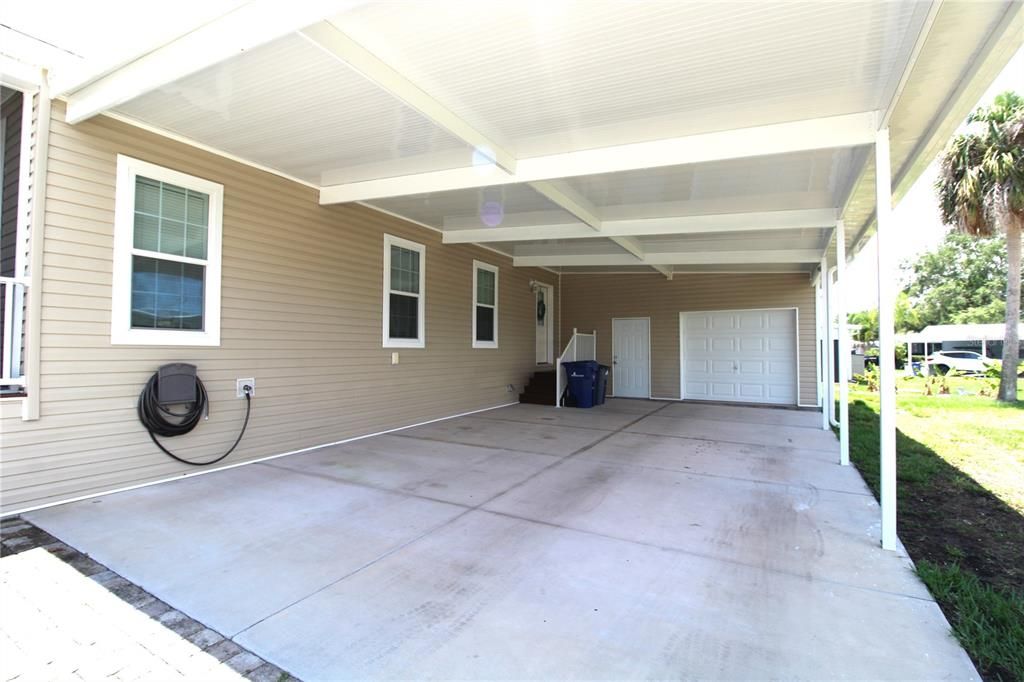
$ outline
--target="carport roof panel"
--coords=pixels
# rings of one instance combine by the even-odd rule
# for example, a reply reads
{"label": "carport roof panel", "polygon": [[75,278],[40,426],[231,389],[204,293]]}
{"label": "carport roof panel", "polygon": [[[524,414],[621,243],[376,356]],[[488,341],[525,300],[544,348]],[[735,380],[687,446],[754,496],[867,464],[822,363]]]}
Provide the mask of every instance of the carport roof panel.
{"label": "carport roof panel", "polygon": [[901,66],[927,11],[927,3],[731,3],[725,12],[720,2],[621,2],[617,0],[590,0],[573,2],[479,3],[444,0],[407,4],[397,13],[389,3],[365,3],[333,18],[334,25],[447,105],[457,115],[525,157],[634,141],[879,109],[894,86]]}
{"label": "carport roof panel", "polygon": [[330,181],[349,181],[388,173],[390,163],[411,161],[417,171],[462,167],[472,162],[473,149],[298,35],[290,34],[157,89],[117,107],[117,113],[206,144],[281,171],[317,186],[324,181],[323,172],[336,170]]}

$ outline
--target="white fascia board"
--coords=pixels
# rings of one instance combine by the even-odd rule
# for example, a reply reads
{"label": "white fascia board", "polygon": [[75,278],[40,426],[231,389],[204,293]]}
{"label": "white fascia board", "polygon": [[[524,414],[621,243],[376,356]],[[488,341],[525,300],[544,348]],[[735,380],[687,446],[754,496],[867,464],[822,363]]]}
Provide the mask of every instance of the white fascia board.
{"label": "white fascia board", "polygon": [[556,254],[514,257],[514,266],[605,266],[628,265],[687,265],[797,263],[818,263],[822,255],[820,250],[808,249],[792,250],[711,251],[687,252],[648,252],[640,259],[628,254]]}
{"label": "white fascia board", "polygon": [[[657,235],[721,234],[721,233],[802,229],[829,229],[835,224],[836,212],[833,208],[824,208],[692,216],[678,216],[625,220],[602,221],[600,235],[610,237],[623,237]],[[442,240],[448,244],[529,241],[538,240],[592,238],[596,235],[592,229],[576,223],[465,229],[445,229]],[[473,222],[479,225],[479,219],[474,218]]]}
{"label": "white fascia board", "polygon": [[84,84],[55,84],[55,95],[67,95],[67,121],[73,125],[153,90],[317,22],[325,17],[334,15],[361,2],[338,0],[306,0],[296,3],[282,3],[277,0],[253,0],[109,73]]}
{"label": "white fascia board", "polygon": [[413,82],[352,39],[330,21],[322,21],[303,30],[299,33],[312,44],[358,73],[375,85],[418,112],[431,122],[474,148],[478,156],[492,161],[503,171],[514,173],[516,169],[516,158],[511,152],[457,115]]}
{"label": "white fascia board", "polygon": [[0,54],[0,85],[25,92],[33,93],[38,90],[43,78],[43,72],[41,68],[27,64],[4,55]]}
{"label": "white fascia board", "polygon": [[528,183],[571,177],[788,153],[792,152],[863,145],[874,142],[876,111],[863,112],[641,142],[520,159],[514,173],[507,173],[493,166],[461,168],[322,187],[320,197],[320,204],[344,203],[415,194],[476,188],[503,184]]}

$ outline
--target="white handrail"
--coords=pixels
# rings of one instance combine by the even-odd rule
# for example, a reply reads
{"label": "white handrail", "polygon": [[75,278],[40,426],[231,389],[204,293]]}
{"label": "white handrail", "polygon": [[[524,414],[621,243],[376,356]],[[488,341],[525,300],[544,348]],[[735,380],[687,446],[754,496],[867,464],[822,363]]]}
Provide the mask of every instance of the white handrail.
{"label": "white handrail", "polygon": [[3,321],[0,342],[0,385],[25,386],[25,380],[21,372],[24,323],[24,295],[26,284],[25,280],[9,277],[0,277],[0,287],[2,287],[2,309]]}
{"label": "white handrail", "polygon": [[575,327],[573,333],[564,350],[557,360],[556,375],[556,407],[561,407],[561,399],[567,380],[563,363],[568,362],[588,360],[596,360],[596,329],[589,333],[579,333]]}

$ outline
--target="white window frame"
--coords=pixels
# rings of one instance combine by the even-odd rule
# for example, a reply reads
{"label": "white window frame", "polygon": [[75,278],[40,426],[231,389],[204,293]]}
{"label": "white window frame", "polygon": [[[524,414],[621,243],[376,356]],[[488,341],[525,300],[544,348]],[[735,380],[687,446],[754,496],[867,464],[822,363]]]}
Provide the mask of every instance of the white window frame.
{"label": "white window frame", "polygon": [[[383,348],[425,348],[426,341],[425,330],[425,293],[426,249],[425,245],[388,234],[384,234],[383,310],[382,323]],[[391,338],[389,334],[390,308],[390,297],[392,293],[405,296],[416,296],[418,300],[418,333],[416,339]],[[391,285],[391,253],[392,245],[419,253],[419,294],[414,294],[408,292],[396,291],[392,292]]]}
{"label": "white window frame", "polygon": [[[223,185],[120,154],[117,158],[114,237],[111,331],[111,344],[119,345],[220,346],[222,225],[223,213]],[[209,206],[207,245],[207,256],[206,260],[148,251],[134,248],[135,177],[140,176],[176,185],[209,195]],[[131,327],[132,261],[134,255],[205,266],[203,330],[136,329]]]}
{"label": "white window frame", "polygon": [[[494,349],[499,347],[499,327],[498,322],[499,300],[499,268],[481,261],[473,260],[472,300],[472,347]],[[494,308],[493,322],[494,328],[494,341],[478,341],[477,336],[477,321],[476,308],[481,305]],[[478,288],[478,274],[481,269],[494,273],[494,306],[477,302]]]}

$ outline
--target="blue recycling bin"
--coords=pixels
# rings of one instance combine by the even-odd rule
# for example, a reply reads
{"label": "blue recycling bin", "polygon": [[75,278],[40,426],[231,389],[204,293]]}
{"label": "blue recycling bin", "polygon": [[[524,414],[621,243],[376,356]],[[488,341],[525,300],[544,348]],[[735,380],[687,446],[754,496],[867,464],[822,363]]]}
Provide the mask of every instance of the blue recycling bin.
{"label": "blue recycling bin", "polygon": [[603,405],[605,402],[607,381],[611,367],[604,365],[598,365],[595,383],[594,400],[594,405]]}
{"label": "blue recycling bin", "polygon": [[562,362],[565,369],[568,383],[568,392],[576,407],[585,408],[590,408],[594,406],[595,387],[598,371],[598,363],[593,361]]}

